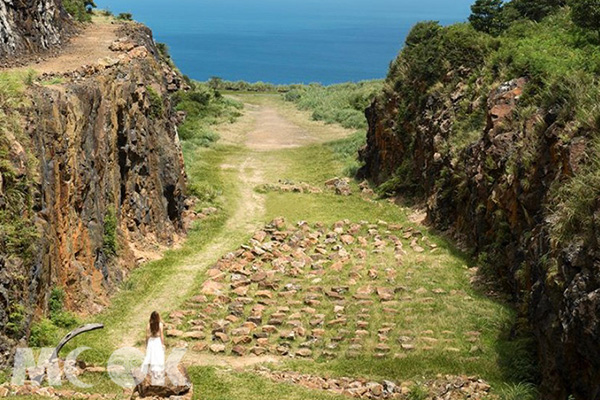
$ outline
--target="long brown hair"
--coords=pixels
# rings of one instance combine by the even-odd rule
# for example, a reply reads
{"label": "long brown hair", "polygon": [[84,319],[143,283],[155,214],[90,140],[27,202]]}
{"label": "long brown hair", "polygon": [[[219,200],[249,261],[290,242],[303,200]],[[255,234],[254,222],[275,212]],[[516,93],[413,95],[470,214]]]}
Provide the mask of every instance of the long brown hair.
{"label": "long brown hair", "polygon": [[149,322],[150,324],[150,331],[152,335],[158,335],[158,334],[160,330],[160,317],[158,312],[154,310],[151,314]]}

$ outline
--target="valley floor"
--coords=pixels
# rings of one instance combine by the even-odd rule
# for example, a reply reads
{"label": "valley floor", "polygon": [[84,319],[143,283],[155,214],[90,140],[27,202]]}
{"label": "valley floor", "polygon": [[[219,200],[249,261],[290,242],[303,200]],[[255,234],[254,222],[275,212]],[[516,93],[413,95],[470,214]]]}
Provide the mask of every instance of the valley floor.
{"label": "valley floor", "polygon": [[[92,321],[105,323],[106,329],[76,338],[68,347],[91,346],[81,357],[100,366],[114,349],[129,345],[143,350],[144,329],[151,310],[159,310],[167,322],[167,348],[186,347],[185,362],[194,384],[194,398],[207,400],[298,399],[345,399],[340,381],[323,381],[344,377],[371,382],[393,381],[397,387],[352,384],[344,394],[383,397],[394,393],[401,398],[425,399],[433,389],[440,395],[453,382],[458,398],[491,398],[511,381],[511,358],[517,351],[506,335],[515,315],[510,309],[473,288],[477,270],[459,251],[411,218],[415,211],[375,197],[352,180],[348,189],[339,181],[337,191],[324,183],[341,174],[344,166],[340,152],[351,131],[310,120],[310,114],[299,110],[276,95],[237,94],[237,99],[245,104],[242,118],[216,127],[222,139],[210,149],[183,142],[190,183],[215,191],[209,204],[217,204],[218,211],[199,221],[181,248],[167,252],[163,259],[148,263],[133,272],[109,308]],[[86,391],[118,398],[131,396],[109,380],[106,372],[87,371],[80,379],[96,385]],[[493,386],[489,395],[487,386],[479,378]]]}

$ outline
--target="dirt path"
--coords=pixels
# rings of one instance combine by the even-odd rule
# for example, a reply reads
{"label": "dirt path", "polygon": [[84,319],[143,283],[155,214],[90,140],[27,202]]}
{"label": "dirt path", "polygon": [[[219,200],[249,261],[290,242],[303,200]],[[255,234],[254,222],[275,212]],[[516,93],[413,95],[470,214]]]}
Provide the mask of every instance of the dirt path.
{"label": "dirt path", "polygon": [[117,31],[120,24],[113,24],[101,18],[95,18],[94,23],[88,24],[83,32],[79,35],[73,38],[62,50],[59,56],[46,59],[38,63],[34,63],[14,69],[16,71],[33,69],[41,74],[48,73],[60,74],[73,71],[84,65],[97,64],[99,60],[109,57],[114,57],[115,53],[108,48],[117,38]]}
{"label": "dirt path", "polygon": [[[110,333],[111,337],[120,338],[120,346],[135,346],[139,340],[146,324],[148,311],[154,309],[164,313],[174,310],[183,302],[195,283],[195,277],[213,264],[224,254],[240,245],[239,238],[249,234],[264,223],[265,206],[264,196],[254,191],[256,186],[267,182],[265,176],[269,170],[280,166],[269,165],[266,160],[269,152],[330,140],[332,135],[339,137],[341,131],[333,126],[325,135],[320,129],[313,130],[300,126],[285,115],[276,103],[254,104],[246,103],[244,115],[236,123],[219,127],[222,142],[242,147],[245,150],[229,158],[220,167],[237,173],[237,187],[239,198],[235,209],[222,232],[203,248],[178,266],[176,271],[158,285],[147,301],[141,302],[130,309],[129,314],[118,327],[113,327]],[[183,361],[188,365],[203,365],[226,366],[233,368],[241,368],[259,363],[276,362],[276,357],[245,357],[241,358],[227,357],[195,352],[190,350]]]}

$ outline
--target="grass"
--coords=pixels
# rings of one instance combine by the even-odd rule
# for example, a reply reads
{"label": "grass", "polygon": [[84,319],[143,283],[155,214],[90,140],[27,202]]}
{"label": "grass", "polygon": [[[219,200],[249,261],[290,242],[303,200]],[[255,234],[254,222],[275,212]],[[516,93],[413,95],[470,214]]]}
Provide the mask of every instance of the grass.
{"label": "grass", "polygon": [[306,399],[317,400],[342,400],[348,397],[328,394],[323,392],[301,388],[290,384],[277,384],[251,373],[237,372],[228,372],[212,367],[195,367],[190,369],[190,376],[195,385],[194,399],[217,400],[243,399],[248,400],[278,399],[285,400],[302,400]]}
{"label": "grass", "polygon": [[348,129],[366,129],[367,125],[364,112],[376,95],[382,88],[383,82],[378,80],[355,83],[348,83],[326,86],[314,84],[293,88],[283,95],[286,100],[293,102],[301,109],[311,111],[313,120],[324,121],[331,124],[336,123]]}

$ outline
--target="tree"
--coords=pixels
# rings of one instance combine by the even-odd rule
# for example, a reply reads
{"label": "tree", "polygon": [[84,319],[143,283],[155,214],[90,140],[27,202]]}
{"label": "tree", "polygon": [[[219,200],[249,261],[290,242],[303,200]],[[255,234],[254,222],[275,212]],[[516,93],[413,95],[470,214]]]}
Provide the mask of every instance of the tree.
{"label": "tree", "polygon": [[571,16],[574,23],[579,27],[596,31],[600,38],[600,0],[571,0]]}
{"label": "tree", "polygon": [[469,18],[470,23],[476,30],[488,33],[494,35],[501,33],[506,28],[503,17],[503,10],[504,6],[502,0],[477,0],[471,7],[472,12]]}
{"label": "tree", "polygon": [[511,3],[513,6],[522,16],[535,21],[539,21],[560,7],[565,5],[565,0],[513,0]]}
{"label": "tree", "polygon": [[215,91],[219,90],[221,87],[223,83],[223,79],[219,77],[215,76],[212,76],[208,82],[208,86]]}

